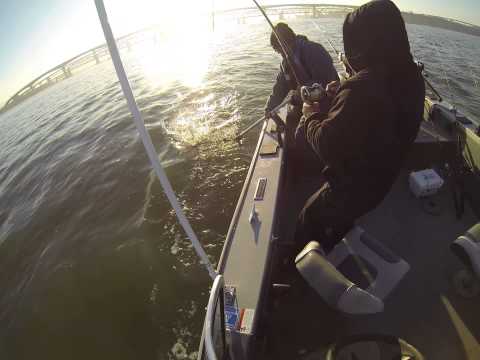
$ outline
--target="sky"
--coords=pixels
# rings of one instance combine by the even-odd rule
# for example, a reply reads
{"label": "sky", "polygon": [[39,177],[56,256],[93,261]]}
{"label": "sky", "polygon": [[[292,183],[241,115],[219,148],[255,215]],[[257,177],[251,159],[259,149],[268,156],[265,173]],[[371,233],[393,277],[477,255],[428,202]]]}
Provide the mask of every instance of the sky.
{"label": "sky", "polygon": [[[0,106],[19,89],[44,72],[64,61],[90,48],[105,43],[96,12],[94,0],[2,0],[2,7],[0,14]],[[189,16],[210,10],[213,3],[216,9],[243,7],[250,7],[254,3],[248,0],[104,0],[115,35],[120,36],[155,23],[167,23],[173,26],[181,26]],[[401,10],[448,17],[480,25],[480,3],[476,0],[393,0]],[[364,0],[342,0],[308,1],[297,1],[304,4],[308,2],[355,5],[361,5]],[[292,0],[260,0],[260,4],[283,3],[296,3]]]}

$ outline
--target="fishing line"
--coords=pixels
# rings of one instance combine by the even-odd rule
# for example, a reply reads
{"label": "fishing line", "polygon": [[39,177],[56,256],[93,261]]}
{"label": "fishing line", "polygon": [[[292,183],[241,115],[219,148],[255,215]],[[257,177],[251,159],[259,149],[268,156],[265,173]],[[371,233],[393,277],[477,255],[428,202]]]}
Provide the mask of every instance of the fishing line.
{"label": "fishing line", "polygon": [[[438,46],[433,46],[433,49],[434,47],[436,53],[439,60],[439,64],[441,72],[443,75],[443,77],[447,85],[448,90],[449,90],[452,103],[452,104],[455,108],[455,102],[456,102],[454,93],[453,93],[451,85],[449,80],[444,66],[443,67],[442,57],[437,47]],[[435,45],[442,46],[438,44],[438,43]]]}
{"label": "fishing line", "polygon": [[[415,43],[412,41],[410,46],[410,50],[412,54],[414,61],[418,64],[416,65],[422,64],[420,73],[425,83],[430,89],[441,103],[443,99],[441,96],[433,86],[426,78],[426,76],[424,73],[424,66],[423,64],[417,56],[416,54],[416,50],[414,48]],[[425,103],[425,110],[427,105]]]}
{"label": "fishing line", "polygon": [[327,41],[334,52],[336,56],[338,61],[340,62],[340,60],[338,58],[338,57],[340,53],[335,47],[332,42],[331,42],[322,26],[322,28],[312,20],[309,21],[322,33],[324,37]]}
{"label": "fishing line", "polygon": [[356,72],[350,64],[344,54],[340,51],[338,51],[328,36],[324,28],[319,25],[312,20],[309,21],[321,32],[331,48],[334,52],[336,56],[335,57],[337,62],[344,67],[344,71],[348,72],[349,70],[352,74],[356,73]]}
{"label": "fishing line", "polygon": [[[472,77],[473,85],[476,89],[477,88],[479,87],[479,83],[473,71],[473,68],[470,62],[467,61],[466,63],[470,71],[471,77]],[[449,43],[453,44],[455,47],[457,53],[461,53],[460,49],[461,50],[456,42],[450,39],[449,38]]]}

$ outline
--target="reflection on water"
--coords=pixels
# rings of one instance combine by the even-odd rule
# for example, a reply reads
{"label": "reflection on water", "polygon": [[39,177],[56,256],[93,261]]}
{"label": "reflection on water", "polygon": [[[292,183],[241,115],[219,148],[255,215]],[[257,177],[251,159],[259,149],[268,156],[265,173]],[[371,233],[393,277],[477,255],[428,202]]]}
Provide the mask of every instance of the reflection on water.
{"label": "reflection on water", "polygon": [[191,34],[177,34],[177,36],[163,36],[156,42],[146,42],[135,47],[134,52],[135,59],[139,61],[143,72],[143,76],[150,82],[153,87],[167,87],[177,80],[188,87],[196,87],[200,86],[209,66],[211,54],[211,47],[214,45],[208,40],[210,32],[206,31],[204,32],[195,32]]}
{"label": "reflection on water", "polygon": [[[177,359],[193,358],[198,344],[210,281],[179,225],[158,183],[153,176],[110,63],[105,61],[49,88],[1,115],[0,192],[0,323],[0,359],[46,358],[51,359]],[[213,262],[217,261],[257,137],[255,131],[248,135],[244,145],[225,140],[262,115],[262,108],[273,82],[279,59],[268,47],[269,30],[263,22],[230,28],[213,35],[194,26],[169,39],[159,34],[157,42],[145,42],[122,54],[136,98],[158,153],[188,218]],[[449,91],[440,75],[442,65],[449,76],[458,107],[472,114],[478,114],[480,109],[478,89],[470,73],[480,74],[480,50],[478,38],[420,26],[410,26],[409,31],[416,55],[426,63],[431,79],[444,94]],[[304,21],[291,21],[292,27],[323,43],[326,32],[341,49],[341,22],[337,19],[322,19],[323,32]],[[440,58],[431,47],[442,45]]]}

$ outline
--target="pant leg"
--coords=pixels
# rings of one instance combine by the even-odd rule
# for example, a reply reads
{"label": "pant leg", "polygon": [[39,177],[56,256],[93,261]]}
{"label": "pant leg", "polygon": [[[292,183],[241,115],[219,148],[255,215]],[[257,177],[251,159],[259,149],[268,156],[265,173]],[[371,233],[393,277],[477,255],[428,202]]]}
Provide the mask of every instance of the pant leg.
{"label": "pant leg", "polygon": [[297,106],[289,105],[286,120],[286,140],[287,146],[291,149],[295,149],[295,132],[298,125],[300,121],[302,114],[302,106]]}
{"label": "pant leg", "polygon": [[354,212],[355,206],[349,206],[351,201],[355,201],[347,191],[333,190],[328,182],[327,182],[314,194],[308,199],[298,218],[295,237],[297,254],[309,241],[318,241],[327,253],[351,230],[358,215]]}

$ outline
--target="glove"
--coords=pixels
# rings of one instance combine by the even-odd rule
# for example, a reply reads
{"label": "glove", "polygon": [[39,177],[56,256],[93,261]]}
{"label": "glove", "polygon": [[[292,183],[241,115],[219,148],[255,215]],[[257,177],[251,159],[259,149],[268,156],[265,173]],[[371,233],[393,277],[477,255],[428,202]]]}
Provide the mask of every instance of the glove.
{"label": "glove", "polygon": [[302,112],[304,117],[307,118],[311,116],[312,114],[320,111],[320,107],[318,102],[314,102],[313,104],[309,104],[305,102],[303,103]]}
{"label": "glove", "polygon": [[336,94],[340,86],[340,82],[338,81],[333,81],[328,84],[327,84],[326,88],[327,96],[331,98],[335,97]]}
{"label": "glove", "polygon": [[306,135],[305,130],[306,132],[305,125],[305,121],[306,117],[302,116],[300,121],[296,129],[295,130],[295,135],[294,135],[296,147],[305,148],[307,140],[306,139]]}

